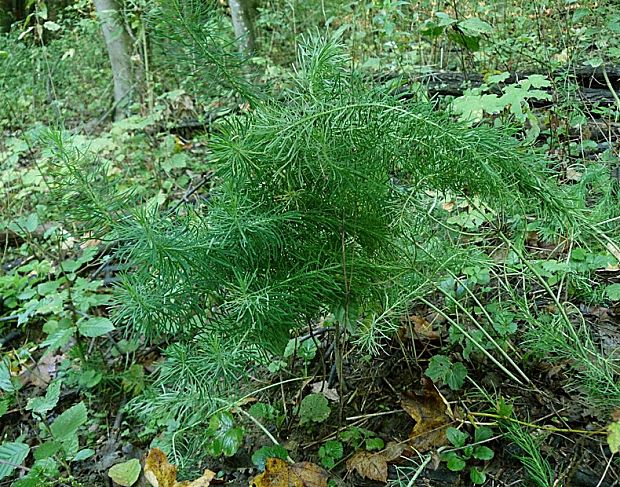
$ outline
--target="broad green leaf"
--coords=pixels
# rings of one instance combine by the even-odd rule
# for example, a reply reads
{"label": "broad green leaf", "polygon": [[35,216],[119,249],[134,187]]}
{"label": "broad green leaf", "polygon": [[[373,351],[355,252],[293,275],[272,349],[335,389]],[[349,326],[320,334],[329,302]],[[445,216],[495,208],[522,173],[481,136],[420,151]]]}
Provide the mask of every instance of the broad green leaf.
{"label": "broad green leaf", "polygon": [[591,13],[590,9],[589,8],[579,7],[578,9],[577,7],[573,13],[572,20],[573,23],[581,22],[580,21]]}
{"label": "broad green leaf", "polygon": [[458,390],[463,386],[465,378],[467,375],[467,370],[463,364],[457,361],[451,368],[446,377],[445,381],[448,386],[453,390]]}
{"label": "broad green leaf", "polygon": [[470,471],[470,479],[474,485],[481,485],[485,483],[486,481],[486,474],[483,472],[478,470],[474,467],[472,467]]}
{"label": "broad green leaf", "polygon": [[6,360],[2,360],[0,363],[0,389],[6,392],[15,392],[16,388],[11,379],[11,375],[8,364]]}
{"label": "broad green leaf", "polygon": [[272,446],[264,446],[255,451],[251,458],[254,465],[262,472],[265,468],[265,463],[268,458],[279,458],[285,461],[288,457],[288,452],[285,448],[280,445],[274,445]]}
{"label": "broad green leaf", "polygon": [[490,460],[494,457],[494,453],[493,450],[488,447],[484,446],[478,446],[476,447],[475,447],[473,455],[475,459],[486,461]]}
{"label": "broad green leaf", "polygon": [[441,355],[436,355],[431,358],[425,375],[431,378],[434,382],[441,381],[446,383],[452,390],[456,390],[462,387],[464,380],[467,375],[467,370],[462,363],[452,364],[448,357]]}
{"label": "broad green leaf", "polygon": [[77,432],[73,433],[62,440],[62,450],[64,453],[66,458],[70,460],[75,457],[79,450],[80,450],[79,445],[79,438]]}
{"label": "broad green leaf", "polygon": [[77,452],[75,456],[73,457],[72,461],[83,461],[87,459],[92,457],[95,453],[95,451],[87,448],[88,449],[83,449]]}
{"label": "broad green leaf", "polygon": [[319,456],[322,457],[327,456],[336,459],[341,459],[344,454],[344,449],[342,444],[340,441],[328,440],[324,445],[320,447],[319,452]]}
{"label": "broad green leaf", "polygon": [[449,442],[454,446],[458,448],[463,447],[466,443],[469,438],[469,434],[461,431],[453,427],[449,427],[446,432],[446,436]]}
{"label": "broad green leaf", "polygon": [[438,21],[438,25],[442,27],[444,27],[457,23],[457,19],[454,18],[444,12],[436,12],[435,15],[439,20]]}
{"label": "broad green leaf", "polygon": [[608,426],[608,432],[607,441],[612,454],[619,453],[620,451],[620,421],[616,421]]}
{"label": "broad green leaf", "polygon": [[[530,88],[540,89],[541,88],[550,87],[551,83],[546,76],[538,74],[532,74],[518,83],[525,89],[530,90]],[[533,91],[529,92],[532,93]]]}
{"label": "broad green leaf", "polygon": [[221,436],[222,453],[226,456],[229,457],[234,455],[239,449],[243,442],[243,430],[240,428],[231,428],[225,433]]}
{"label": "broad green leaf", "polygon": [[452,471],[457,472],[462,471],[466,466],[466,462],[455,453],[451,452],[445,457],[447,468]]}
{"label": "broad green leaf", "polygon": [[51,457],[55,454],[62,448],[62,444],[57,441],[48,441],[43,443],[34,450],[34,456],[35,460],[42,460]]}
{"label": "broad green leaf", "polygon": [[56,279],[58,280],[49,281],[41,283],[37,287],[37,291],[41,296],[46,296],[57,291],[59,287],[63,284],[63,279]]}
{"label": "broad green leaf", "polygon": [[48,30],[53,32],[56,31],[57,31],[62,28],[61,27],[60,25],[52,21],[51,21],[47,20],[49,21],[44,22],[43,27]]}
{"label": "broad green leaf", "polygon": [[81,335],[92,338],[93,337],[98,337],[106,334],[116,329],[115,328],[112,322],[108,318],[102,317],[91,317],[83,321],[78,324],[78,329]]}
{"label": "broad green leaf", "polygon": [[80,402],[64,412],[54,420],[50,427],[51,432],[54,438],[61,441],[67,440],[76,433],[79,427],[87,421],[87,409],[83,402]]}
{"label": "broad green leaf", "polygon": [[75,331],[74,326],[69,328],[61,328],[54,331],[40,344],[40,348],[47,348],[46,355],[54,352],[68,343]]}
{"label": "broad green leaf", "polygon": [[231,456],[235,454],[243,442],[243,429],[234,427],[234,418],[229,412],[225,411],[211,417],[207,431],[207,435],[212,438],[207,447],[208,453],[214,456],[221,456],[219,455]]}
{"label": "broad green leaf", "polygon": [[4,397],[6,398],[0,399],[0,418],[7,412],[10,404],[10,401],[8,397]]}
{"label": "broad green leaf", "polygon": [[490,84],[497,84],[501,83],[505,81],[510,77],[510,73],[508,72],[502,72],[502,73],[491,75],[485,78],[487,83]]}
{"label": "broad green leaf", "polygon": [[23,226],[26,231],[30,233],[34,232],[38,226],[39,225],[39,221],[38,216],[36,213],[30,213],[23,223]]}
{"label": "broad green leaf", "polygon": [[477,443],[488,440],[489,439],[493,437],[493,430],[488,427],[482,426],[475,429],[474,437],[474,441]]}
{"label": "broad green leaf", "polygon": [[139,459],[131,459],[131,460],[112,466],[108,471],[108,476],[117,484],[123,487],[130,487],[137,481],[141,471],[141,465]]}
{"label": "broad green leaf", "polygon": [[612,301],[620,301],[620,283],[613,283],[615,284],[608,285],[605,290],[605,296]]}
{"label": "broad green leaf", "polygon": [[29,446],[23,443],[10,442],[0,445],[0,480],[12,474],[16,467],[22,465],[28,454],[30,449]]}
{"label": "broad green leaf", "polygon": [[307,396],[302,400],[299,411],[301,425],[312,421],[315,422],[323,422],[330,416],[331,411],[327,400],[323,394],[314,393]]}
{"label": "broad green leaf", "polygon": [[164,171],[169,172],[174,169],[181,169],[187,167],[188,162],[189,158],[186,153],[177,153],[168,158],[166,161],[162,162],[161,166]]}
{"label": "broad green leaf", "polygon": [[478,36],[482,34],[491,34],[493,31],[493,27],[488,23],[476,17],[464,20],[459,23],[459,27],[468,35],[473,36]]}
{"label": "broad green leaf", "polygon": [[10,487],[40,487],[44,485],[49,485],[49,479],[56,479],[60,478],[59,465],[52,457],[36,461],[27,475],[12,483]]}
{"label": "broad green leaf", "polygon": [[433,356],[429,362],[425,375],[429,377],[434,382],[444,381],[444,380],[452,365],[452,364],[448,357],[439,354]]}
{"label": "broad green leaf", "polygon": [[39,415],[43,415],[55,407],[58,402],[60,396],[61,382],[59,379],[49,384],[44,397],[29,398],[26,407],[27,410],[32,410],[32,412]]}
{"label": "broad green leaf", "polygon": [[370,438],[366,439],[365,444],[366,449],[370,451],[377,450],[377,451],[383,449],[385,445],[384,441],[380,438]]}

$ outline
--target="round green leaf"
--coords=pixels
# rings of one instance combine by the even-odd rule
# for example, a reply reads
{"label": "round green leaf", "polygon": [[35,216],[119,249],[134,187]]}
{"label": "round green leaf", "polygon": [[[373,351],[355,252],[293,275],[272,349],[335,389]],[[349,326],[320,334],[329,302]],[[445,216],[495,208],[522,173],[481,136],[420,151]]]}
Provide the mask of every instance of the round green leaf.
{"label": "round green leaf", "polygon": [[337,459],[341,459],[344,454],[343,444],[339,441],[329,440],[320,448],[324,451],[324,456],[328,456]]}
{"label": "round green leaf", "polygon": [[329,416],[331,411],[329,407],[328,402],[324,395],[316,393],[307,396],[302,400],[299,413],[300,414],[301,424],[307,423],[312,421],[317,422],[324,422]]}
{"label": "round green leaf", "polygon": [[488,427],[483,426],[476,428],[475,432],[474,437],[475,442],[478,443],[488,440],[493,437],[493,430]]}
{"label": "round green leaf", "polygon": [[453,452],[449,454],[446,459],[447,461],[447,468],[452,471],[457,472],[462,471],[466,466],[466,462]]}
{"label": "round green leaf", "polygon": [[494,457],[494,453],[493,450],[488,447],[484,446],[479,446],[475,448],[473,456],[477,459],[485,461],[490,460]]}
{"label": "round green leaf", "polygon": [[243,441],[243,430],[240,428],[231,428],[221,437],[222,451],[223,454],[228,457],[233,456],[237,451],[241,445]]}
{"label": "round green leaf", "polygon": [[474,485],[481,485],[485,483],[486,479],[486,474],[483,472],[479,471],[475,468],[471,468],[470,473],[470,479]]}
{"label": "round green leaf", "polygon": [[608,299],[612,301],[620,301],[620,283],[613,283],[615,284],[608,285],[605,290],[605,293]]}
{"label": "round green leaf", "polygon": [[112,466],[108,471],[108,476],[117,484],[124,487],[130,487],[137,481],[141,471],[141,465],[139,460],[135,459],[128,460],[129,461]]}
{"label": "round green leaf", "polygon": [[447,439],[453,446],[458,447],[463,447],[469,438],[469,434],[452,427],[449,427],[446,432]]}

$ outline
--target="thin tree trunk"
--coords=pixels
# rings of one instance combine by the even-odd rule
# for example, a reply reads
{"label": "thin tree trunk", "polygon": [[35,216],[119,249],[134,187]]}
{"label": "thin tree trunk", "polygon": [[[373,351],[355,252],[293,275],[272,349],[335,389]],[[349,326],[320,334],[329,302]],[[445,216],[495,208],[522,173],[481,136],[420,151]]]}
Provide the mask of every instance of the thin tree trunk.
{"label": "thin tree trunk", "polygon": [[255,42],[253,20],[253,9],[251,0],[229,0],[229,4],[235,35],[237,39],[239,51],[245,54],[251,54],[254,49]]}
{"label": "thin tree trunk", "polygon": [[137,86],[136,70],[132,64],[131,56],[132,52],[132,41],[125,28],[118,0],[93,0],[100,22],[110,61],[113,78],[114,90],[114,101],[115,105],[114,116],[115,120],[119,120],[128,116],[130,107],[133,101]]}

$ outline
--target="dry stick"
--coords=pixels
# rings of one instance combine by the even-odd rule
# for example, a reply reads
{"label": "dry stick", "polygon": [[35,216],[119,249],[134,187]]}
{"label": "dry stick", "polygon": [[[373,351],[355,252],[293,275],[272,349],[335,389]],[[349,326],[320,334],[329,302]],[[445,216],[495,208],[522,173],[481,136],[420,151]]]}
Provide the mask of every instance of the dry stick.
{"label": "dry stick", "polygon": [[596,487],[600,487],[602,484],[608,472],[614,456],[614,453],[612,453],[606,466],[601,478],[597,484]]}
{"label": "dry stick", "polygon": [[[334,345],[335,361],[339,383],[339,393],[340,397],[339,414],[339,421],[342,422],[344,405],[343,401],[345,388],[344,379],[343,366],[341,332],[341,325],[340,320],[336,319],[335,322],[335,338]],[[346,249],[345,240],[344,221],[341,229],[342,263],[346,299],[345,300],[344,321],[348,320],[349,302],[349,298],[350,288],[347,274]]]}
{"label": "dry stick", "polygon": [[178,209],[181,205],[188,202],[188,198],[196,192],[210,180],[213,176],[213,172],[210,172],[205,175],[197,185],[186,192],[182,198],[170,211],[172,213]]}
{"label": "dry stick", "polygon": [[491,413],[483,413],[469,412],[468,414],[475,417],[483,417],[495,419],[499,421],[506,421],[536,429],[557,433],[572,433],[588,435],[606,435],[609,433],[605,430],[593,430],[593,431],[574,429],[560,428],[549,426],[535,424],[526,422],[509,417]]}
{"label": "dry stick", "polygon": [[608,88],[611,93],[618,108],[620,111],[620,99],[613,86],[608,76],[605,65],[603,63],[602,69],[602,73]]}

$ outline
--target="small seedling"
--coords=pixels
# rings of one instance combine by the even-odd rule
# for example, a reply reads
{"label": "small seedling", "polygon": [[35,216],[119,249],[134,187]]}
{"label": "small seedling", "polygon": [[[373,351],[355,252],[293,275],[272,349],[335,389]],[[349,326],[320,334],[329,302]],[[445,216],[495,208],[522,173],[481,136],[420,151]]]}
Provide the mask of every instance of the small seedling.
{"label": "small seedling", "polygon": [[342,458],[344,454],[344,450],[343,445],[340,441],[330,440],[320,447],[318,453],[320,461],[322,466],[328,469],[331,469],[335,466],[336,462]]}
{"label": "small seedling", "polygon": [[206,432],[209,441],[207,445],[207,451],[209,455],[216,457],[223,455],[228,457],[234,455],[242,444],[244,435],[243,429],[234,426],[234,419],[231,413],[224,411],[211,417],[209,423],[209,427]]}
{"label": "small seedling", "polygon": [[448,357],[441,355],[436,355],[431,358],[428,368],[425,373],[434,382],[442,382],[448,385],[453,390],[458,390],[463,386],[465,378],[467,375],[467,370],[463,364],[459,362],[453,364]]}
{"label": "small seedling", "polygon": [[[485,427],[480,427],[475,430],[474,439],[474,443],[469,444],[468,441],[470,437],[467,432],[460,431],[455,428],[448,428],[446,435],[449,441],[456,449],[442,455],[442,460],[446,462],[448,469],[455,472],[462,472],[467,466],[468,462],[477,460],[482,461],[490,461],[494,456],[493,450],[486,446],[479,444],[493,437],[492,429]],[[475,466],[470,466],[469,472],[472,483],[479,485],[483,484],[486,480],[486,474]]]}

